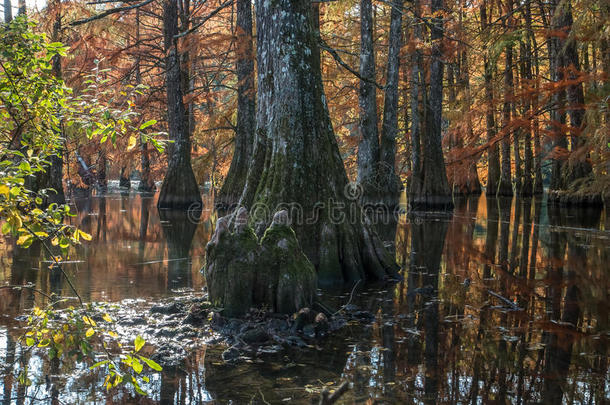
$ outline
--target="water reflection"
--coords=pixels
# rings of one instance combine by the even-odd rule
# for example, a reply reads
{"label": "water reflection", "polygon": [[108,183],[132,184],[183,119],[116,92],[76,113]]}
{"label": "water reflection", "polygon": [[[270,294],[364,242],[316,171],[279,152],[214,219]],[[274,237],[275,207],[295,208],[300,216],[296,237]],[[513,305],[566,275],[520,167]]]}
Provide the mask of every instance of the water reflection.
{"label": "water reflection", "polygon": [[[211,345],[192,354],[182,367],[167,369],[147,387],[154,395],[142,403],[269,402],[309,403],[323,384],[348,378],[353,387],[344,398],[345,403],[557,403],[564,402],[608,403],[608,311],[610,246],[607,215],[602,211],[551,207],[539,199],[501,200],[483,197],[459,199],[453,216],[411,216],[376,230],[395,251],[405,279],[394,286],[358,289],[350,302],[376,315],[372,325],[350,325],[331,338],[313,343],[314,348],[294,350],[233,366],[221,362],[223,347]],[[75,201],[79,214],[73,221],[95,237],[92,243],[73,250],[66,267],[86,300],[154,299],[189,289],[200,290],[204,283],[199,271],[211,226],[207,212],[197,226],[181,215],[156,211],[154,197],[125,194]],[[0,289],[0,361],[15,365],[11,372],[2,371],[2,403],[24,402],[34,388],[18,387],[14,379],[20,365],[37,361],[18,350],[15,317],[41,299],[29,290]],[[48,255],[37,246],[25,251],[4,242],[0,283],[9,285],[33,283],[45,293],[71,294],[60,274],[49,269]],[[137,401],[129,392],[109,394],[100,391],[100,375],[89,378],[63,381],[55,392],[43,387],[39,394],[71,403],[101,401],[124,403]],[[351,291],[326,292],[320,298],[337,307],[348,302]],[[39,365],[41,382],[45,373],[60,375],[70,369],[68,364]]]}

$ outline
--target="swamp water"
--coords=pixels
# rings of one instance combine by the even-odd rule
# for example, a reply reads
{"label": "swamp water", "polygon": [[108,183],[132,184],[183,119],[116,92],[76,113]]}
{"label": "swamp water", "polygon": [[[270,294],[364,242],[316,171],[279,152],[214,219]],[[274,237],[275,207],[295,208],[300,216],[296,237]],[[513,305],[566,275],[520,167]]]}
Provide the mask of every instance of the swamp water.
{"label": "swamp water", "polygon": [[[0,404],[43,403],[151,403],[174,404],[219,403],[310,403],[325,386],[335,386],[346,379],[351,388],[338,403],[550,403],[571,402],[604,404],[610,400],[608,349],[609,328],[608,307],[610,280],[610,219],[603,211],[552,208],[538,200],[488,200],[484,196],[458,201],[453,216],[402,218],[397,223],[380,226],[380,234],[396,236],[394,246],[404,280],[396,284],[335,292],[320,292],[319,299],[335,309],[347,304],[376,315],[368,322],[352,322],[331,336],[311,343],[309,348],[291,347],[279,353],[241,359],[237,364],[225,364],[220,355],[227,347],[214,342],[214,334],[199,336],[186,360],[150,376],[149,397],[138,397],[127,389],[107,392],[102,386],[104,376],[77,362],[52,366],[43,358],[19,348],[19,317],[35,305],[43,305],[43,297],[27,289],[0,289]],[[205,211],[197,224],[156,210],[156,197],[132,193],[110,193],[105,196],[74,200],[77,216],[70,221],[93,236],[93,240],[73,249],[66,267],[84,301],[110,301],[124,317],[138,318],[155,303],[201,296],[205,281],[200,272],[207,241],[213,229],[211,211]],[[0,286],[32,284],[44,292],[73,297],[67,281],[49,269],[50,259],[41,248],[17,249],[10,240],[0,240]],[[17,384],[17,375],[27,365],[32,384],[27,387]],[[172,337],[155,340],[153,330],[142,328],[141,334],[151,343],[167,341]]]}

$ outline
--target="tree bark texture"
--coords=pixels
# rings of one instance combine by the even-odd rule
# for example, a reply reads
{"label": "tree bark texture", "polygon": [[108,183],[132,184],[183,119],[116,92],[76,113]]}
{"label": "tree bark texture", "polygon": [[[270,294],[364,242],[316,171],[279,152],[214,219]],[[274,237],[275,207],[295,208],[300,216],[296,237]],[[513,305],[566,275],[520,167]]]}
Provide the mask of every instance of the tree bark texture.
{"label": "tree bark texture", "polygon": [[374,201],[379,187],[377,176],[380,154],[378,132],[378,123],[376,93],[376,87],[374,83],[376,79],[375,64],[375,56],[373,42],[373,27],[372,0],[361,0],[360,5],[361,27],[361,44],[359,73],[362,78],[359,85],[359,120],[360,140],[357,159],[358,165],[358,181],[362,187],[364,201]]}
{"label": "tree bark texture", "polygon": [[398,130],[398,89],[402,32],[402,16],[403,0],[394,0],[391,7],[390,26],[386,82],[380,149],[379,176],[381,197],[379,202],[384,203],[389,206],[394,206],[398,201],[401,186],[399,178],[396,173],[396,141]]}
{"label": "tree bark texture", "polygon": [[252,37],[252,12],[250,0],[237,0],[236,33],[236,67],[238,84],[237,95],[238,100],[236,129],[234,145],[234,152],[228,174],[217,198],[217,207],[229,208],[238,202],[246,181],[249,162],[252,155],[254,131],[256,123],[254,77],[254,61]]}
{"label": "tree bark texture", "polygon": [[[498,147],[495,141],[496,133],[493,87],[493,75],[494,69],[490,61],[491,57],[489,49],[484,53],[484,82],[486,106],[486,125],[487,139],[489,143],[487,152],[488,156],[488,176],[486,190],[486,194],[490,196],[495,196],[497,192],[500,181],[500,165]],[[486,43],[489,37],[489,17],[487,11],[487,3],[485,0],[480,7],[481,31]]]}
{"label": "tree bark texture", "polygon": [[251,222],[259,232],[270,223],[270,214],[283,206],[289,210],[295,232],[304,252],[317,270],[319,281],[324,284],[353,282],[364,279],[377,280],[396,275],[397,265],[363,218],[358,200],[361,196],[361,189],[349,183],[339,152],[329,115],[320,72],[318,46],[312,20],[310,2],[306,0],[257,0],[256,7],[258,70],[257,125],[253,155],[240,205],[251,209]]}
{"label": "tree bark texture", "polygon": [[191,165],[191,156],[190,135],[184,119],[185,115],[181,80],[182,76],[176,35],[178,34],[178,16],[176,0],[166,0],[163,4],[164,38],[164,43],[166,51],[166,86],[168,113],[168,126],[170,137],[174,142],[168,162],[168,168],[161,187],[158,203],[158,208],[177,209],[183,209],[201,207],[202,202],[199,189]]}
{"label": "tree bark texture", "polygon": [[[430,70],[430,91],[426,117],[427,126],[423,141],[423,152],[421,188],[411,201],[411,208],[415,210],[437,209],[444,210],[453,208],[452,194],[448,183],[442,148],[442,131],[441,127],[442,119],[443,71],[444,66],[442,45],[443,35],[443,20],[441,16],[433,17],[430,37],[432,44]],[[442,0],[431,0],[431,10],[433,14],[442,10]]]}

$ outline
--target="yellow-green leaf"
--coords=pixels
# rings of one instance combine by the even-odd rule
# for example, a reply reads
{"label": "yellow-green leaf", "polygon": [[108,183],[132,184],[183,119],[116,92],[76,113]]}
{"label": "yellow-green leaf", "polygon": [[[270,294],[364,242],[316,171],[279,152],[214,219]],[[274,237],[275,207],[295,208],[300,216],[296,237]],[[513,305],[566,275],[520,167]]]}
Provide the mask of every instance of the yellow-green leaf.
{"label": "yellow-green leaf", "polygon": [[141,350],[145,343],[145,341],[142,337],[138,335],[134,341],[134,346],[135,352],[137,352]]}
{"label": "yellow-green leaf", "polygon": [[137,138],[134,136],[130,136],[129,139],[127,149],[128,151],[133,149],[136,146],[137,142]]}

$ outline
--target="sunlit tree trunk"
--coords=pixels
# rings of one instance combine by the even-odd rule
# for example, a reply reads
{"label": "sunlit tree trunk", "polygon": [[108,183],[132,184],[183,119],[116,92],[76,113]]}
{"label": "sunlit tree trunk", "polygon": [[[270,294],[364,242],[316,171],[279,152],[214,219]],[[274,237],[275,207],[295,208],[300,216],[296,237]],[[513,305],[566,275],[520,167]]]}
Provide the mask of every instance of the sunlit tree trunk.
{"label": "sunlit tree trunk", "polygon": [[184,121],[185,111],[182,89],[180,60],[176,35],[178,34],[178,13],[176,0],[166,0],[163,4],[164,44],[166,51],[166,86],[168,113],[168,126],[170,137],[174,142],[169,158],[167,171],[162,184],[158,201],[158,208],[183,209],[196,206],[200,207],[202,202],[198,186],[191,165],[191,158],[190,135]]}
{"label": "sunlit tree trunk", "polygon": [[254,60],[252,38],[252,12],[250,0],[237,0],[236,29],[236,67],[238,84],[237,95],[238,100],[236,129],[234,145],[234,152],[228,174],[217,198],[217,206],[229,207],[237,202],[243,190],[246,180],[249,161],[252,155],[253,141],[255,126]]}
{"label": "sunlit tree trunk", "polygon": [[361,29],[360,74],[361,78],[359,86],[359,119],[360,141],[358,149],[358,181],[363,189],[363,198],[365,202],[373,201],[378,193],[377,172],[380,153],[379,149],[376,87],[374,83],[376,79],[375,66],[375,57],[373,41],[373,25],[372,0],[361,0],[360,5]]}
{"label": "sunlit tree trunk", "polygon": [[391,12],[388,55],[383,119],[380,146],[379,178],[380,182],[381,201],[392,206],[398,202],[398,196],[400,189],[400,180],[396,173],[396,141],[398,130],[398,88],[400,61],[400,47],[401,49],[403,0],[393,0]]}
{"label": "sunlit tree trunk", "polygon": [[[359,214],[358,190],[350,188],[328,112],[319,65],[318,45],[312,19],[310,2],[306,0],[279,0],[272,2],[257,0],[256,5],[257,49],[258,58],[257,123],[253,156],[245,188],[240,201],[241,205],[252,209],[251,222],[261,231],[270,221],[269,214],[282,207],[289,207],[292,215],[292,224],[303,250],[318,271],[318,278],[321,283],[334,283],[353,282],[363,279],[381,279],[395,274],[396,268],[395,262]],[[357,216],[339,214],[349,214],[348,207],[354,207]]]}

